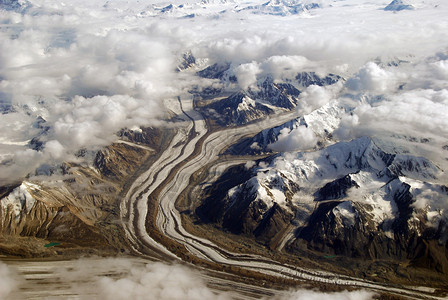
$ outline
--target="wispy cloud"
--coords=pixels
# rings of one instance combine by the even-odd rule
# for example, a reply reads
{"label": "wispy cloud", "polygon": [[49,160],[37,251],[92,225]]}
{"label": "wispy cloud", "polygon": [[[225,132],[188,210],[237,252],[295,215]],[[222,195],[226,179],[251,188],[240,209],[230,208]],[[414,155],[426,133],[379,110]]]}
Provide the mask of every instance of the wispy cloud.
{"label": "wispy cloud", "polygon": [[18,289],[19,283],[20,281],[16,276],[13,271],[7,265],[0,261],[0,299],[8,299],[9,296]]}
{"label": "wispy cloud", "polygon": [[309,290],[296,290],[298,291],[291,292],[289,296],[285,296],[282,300],[365,300],[374,299],[375,293],[367,291],[348,291],[329,293],[322,292]]}
{"label": "wispy cloud", "polygon": [[102,277],[98,279],[98,283],[101,299],[125,299],[130,297],[138,299],[148,298],[159,299],[199,299],[231,299],[230,295],[223,292],[214,292],[206,286],[205,282],[200,278],[198,273],[189,268],[178,265],[171,266],[160,263],[151,263],[142,268],[132,269],[127,277],[115,280],[107,277]]}
{"label": "wispy cloud", "polygon": [[[146,262],[140,259],[128,258],[85,258],[74,261],[63,261],[43,267],[45,278],[57,278],[56,282],[51,284],[52,288],[57,289],[61,288],[67,294],[76,295],[81,299],[90,299],[94,297],[98,299],[158,299],[163,300],[186,299],[193,300],[198,299],[217,299],[224,300],[237,298],[239,294],[234,290],[219,290],[211,288],[207,285],[209,277],[199,271],[187,266],[178,264],[169,264],[158,262]],[[42,294],[41,286],[33,284],[29,285],[25,279],[18,276],[15,271],[15,267],[10,267],[0,262],[0,298],[5,299],[20,299],[23,291],[28,295],[33,295],[34,290],[37,296]],[[272,298],[277,300],[330,299],[345,300],[355,299],[370,300],[375,293],[363,291],[325,292],[301,289],[287,291],[273,291],[276,295]],[[21,266],[16,264],[20,270],[27,270],[27,262]],[[35,271],[40,269],[34,261],[33,266]],[[39,274],[38,270],[34,278],[38,278]]]}

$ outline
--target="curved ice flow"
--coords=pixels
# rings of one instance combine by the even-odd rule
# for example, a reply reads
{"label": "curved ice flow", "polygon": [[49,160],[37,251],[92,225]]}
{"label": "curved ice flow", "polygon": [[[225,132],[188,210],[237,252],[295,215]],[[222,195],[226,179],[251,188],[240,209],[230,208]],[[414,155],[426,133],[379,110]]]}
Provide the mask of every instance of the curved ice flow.
{"label": "curved ice flow", "polygon": [[[120,204],[120,214],[125,230],[126,236],[130,242],[135,251],[139,252],[136,247],[139,243],[139,239],[143,239],[143,241],[151,245],[163,253],[174,258],[178,257],[174,255],[163,246],[151,238],[147,232],[145,226],[146,216],[148,212],[147,200],[147,196],[153,192],[159,184],[155,184],[157,174],[161,169],[166,171],[159,176],[159,183],[163,174],[168,174],[179,159],[183,147],[175,147],[176,145],[186,141],[189,131],[193,128],[194,124],[184,115],[184,121],[189,121],[186,128],[180,128],[176,134],[168,147],[169,151],[163,152],[156,162],[150,166],[148,170],[138,177],[133,183]],[[175,113],[176,115],[183,116],[183,112],[178,100],[170,99],[165,102],[166,107]],[[134,205],[137,207],[138,213],[137,229],[139,232],[139,236],[136,232],[134,225],[136,216],[133,209]]]}
{"label": "curved ice flow", "polygon": [[[403,289],[380,285],[376,283],[320,271],[313,271],[284,264],[256,255],[234,253],[220,248],[209,240],[192,235],[183,228],[180,215],[175,206],[176,199],[188,185],[190,176],[202,167],[216,160],[221,150],[243,137],[254,134],[265,128],[279,125],[294,117],[293,113],[278,117],[274,120],[270,119],[243,127],[227,129],[210,134],[204,141],[200,154],[188,161],[163,188],[159,195],[159,207],[156,224],[164,235],[184,245],[189,252],[198,257],[211,262],[236,266],[274,276],[328,283],[353,286],[422,298],[443,299],[410,289]],[[189,100],[183,100],[181,105],[172,101],[167,103],[173,111],[183,113],[185,120],[189,119],[190,123],[187,127],[179,130],[169,147],[153,165],[133,183],[121,205],[123,219],[128,218],[128,222],[124,222],[127,236],[133,244],[137,245],[140,239],[173,258],[180,259],[165,247],[151,238],[145,228],[147,211],[148,213],[147,197],[164,182],[169,174],[177,165],[191,156],[198,142],[207,132],[204,120],[200,114],[193,109],[193,102]],[[188,132],[194,129],[197,134],[188,142]],[[135,213],[126,208],[138,209],[138,219],[135,220]],[[184,147],[174,147],[180,142],[185,142]],[[137,231],[132,227],[137,220]],[[233,165],[230,161],[227,165]]]}

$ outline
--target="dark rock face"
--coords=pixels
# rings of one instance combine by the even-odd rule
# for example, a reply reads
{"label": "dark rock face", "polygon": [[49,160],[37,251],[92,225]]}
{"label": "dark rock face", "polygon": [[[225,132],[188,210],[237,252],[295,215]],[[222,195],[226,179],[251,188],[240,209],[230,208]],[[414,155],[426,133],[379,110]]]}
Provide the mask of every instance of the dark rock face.
{"label": "dark rock face", "polygon": [[[119,195],[126,183],[148,159],[153,152],[159,150],[172,133],[150,128],[143,128],[135,131],[123,130],[120,134],[125,142],[113,144],[96,153],[92,166],[69,163],[65,163],[59,166],[43,165],[34,171],[36,175],[49,175],[54,174],[61,179],[56,182],[48,181],[38,181],[17,183],[16,185],[0,187],[0,238],[0,253],[11,255],[30,256],[39,256],[54,255],[52,248],[47,250],[43,249],[43,245],[49,241],[58,241],[62,245],[56,249],[65,253],[79,253],[85,251],[92,253],[97,251],[114,252],[123,246],[123,240],[118,236],[119,226],[114,225],[118,217],[118,203]],[[80,150],[78,156],[86,156],[86,150]],[[42,121],[38,120],[42,124],[46,124]]]}
{"label": "dark rock face", "polygon": [[225,202],[223,201],[226,195],[227,194],[221,191],[227,191],[236,186],[243,183],[248,180],[253,175],[245,169],[243,165],[239,165],[231,168],[224,173],[214,184],[205,190],[205,192],[208,196],[203,202],[201,206],[197,208],[196,213],[204,223],[218,223],[222,222],[222,217],[225,212]]}
{"label": "dark rock face", "polygon": [[272,248],[275,247],[277,240],[276,240],[279,235],[291,222],[294,216],[291,212],[286,211],[281,207],[275,203],[264,215],[262,220],[258,224],[253,233],[259,243],[260,242]]}
{"label": "dark rock face", "polygon": [[298,84],[304,86],[302,87],[307,87],[311,85],[315,85],[322,86],[331,85],[336,83],[343,78],[339,76],[334,74],[329,74],[326,76],[322,78],[319,76],[314,72],[302,72],[297,75],[295,79],[296,79]]}
{"label": "dark rock face", "polygon": [[260,201],[256,201],[256,195],[243,186],[243,190],[237,197],[238,201],[234,202],[227,198],[224,199],[225,204],[224,209],[224,213],[222,222],[222,226],[233,233],[239,234],[243,232],[246,233],[251,233],[255,231],[259,223],[263,220],[264,216],[263,212],[267,210],[267,207],[265,203]]}
{"label": "dark rock face", "polygon": [[199,77],[203,78],[212,79],[219,79],[224,80],[228,79],[232,82],[236,82],[236,77],[228,74],[228,72],[230,68],[230,63],[216,63],[196,73]]}
{"label": "dark rock face", "polygon": [[38,137],[33,137],[29,143],[29,147],[34,150],[38,151],[42,151],[45,145],[45,142],[43,141]]}
{"label": "dark rock face", "polygon": [[244,92],[239,92],[227,98],[211,104],[206,107],[206,113],[217,119],[217,122],[223,126],[248,124],[246,123],[265,117],[273,112],[272,109],[260,103],[253,100]]}
{"label": "dark rock face", "polygon": [[50,130],[51,130],[50,126],[48,126],[46,120],[40,116],[38,116],[33,124],[33,127],[39,130],[39,133],[33,138],[31,140],[28,145],[31,149],[38,151],[42,151],[45,146],[45,144],[47,140],[47,135]]}
{"label": "dark rock face", "polygon": [[[205,107],[205,113],[216,120],[223,126],[232,125],[242,125],[258,119],[261,119],[274,112],[273,107],[283,109],[290,110],[296,107],[300,91],[290,84],[286,83],[274,83],[273,78],[268,78],[260,84],[256,88],[238,92],[227,98],[211,104]],[[227,70],[227,66],[214,65],[204,70],[199,72],[202,77],[221,78]],[[208,96],[201,93],[202,99]]]}
{"label": "dark rock face", "polygon": [[256,198],[256,194],[253,193],[250,184],[243,183],[240,192],[233,198],[226,196],[220,199],[208,197],[209,201],[204,202],[204,204],[198,208],[197,212],[199,216],[204,216],[213,209],[212,217],[214,222],[219,224],[222,228],[235,234],[243,234],[255,237],[259,242],[270,245],[275,236],[287,226],[293,218],[293,214],[287,211],[275,203],[271,207],[265,202]]}
{"label": "dark rock face", "polygon": [[[343,201],[342,193],[332,193],[329,195],[342,201],[332,201],[319,204],[310,216],[307,225],[296,230],[296,241],[290,245],[289,251],[293,252],[306,244],[308,248],[329,254],[334,254],[357,258],[378,259],[394,258],[403,259],[407,258],[406,246],[410,238],[401,241],[404,228],[403,224],[407,224],[410,217],[409,212],[410,202],[403,202],[401,207],[398,211],[394,220],[384,220],[378,224],[373,221],[370,213],[371,207],[367,204],[360,202],[355,202]],[[393,201],[397,202],[404,199],[409,200],[409,196],[406,192],[407,187],[406,184],[400,184],[392,194],[394,195]],[[342,182],[341,191],[345,190],[346,180],[342,181],[338,180],[334,182]],[[338,213],[345,210],[350,214]],[[339,198],[335,197],[336,194],[340,194]],[[390,231],[390,235],[385,233]],[[321,190],[318,193],[323,194]]]}
{"label": "dark rock face", "polygon": [[[276,110],[292,110],[298,105],[301,92],[295,85],[288,82],[274,82],[273,78],[269,76],[258,82],[256,87],[250,87],[246,90],[242,90],[223,100],[207,105],[204,110],[204,113],[213,119],[217,120],[220,125],[241,125],[262,118]],[[222,82],[235,82],[236,78],[232,73],[230,69],[230,64],[215,64],[197,72],[197,75],[203,78],[214,79],[218,79]],[[322,78],[313,72],[304,72],[298,74],[296,78],[298,86],[305,87],[314,84],[322,86],[334,84],[343,78],[332,73]],[[216,89],[212,87],[198,91],[192,90],[192,93],[202,99],[209,99],[222,92],[221,88]]]}
{"label": "dark rock face", "polygon": [[386,233],[381,226],[373,226],[369,213],[369,207],[363,206],[358,203],[352,204],[356,214],[356,219],[352,226],[343,225],[340,219],[334,212],[336,207],[341,204],[335,202],[322,204],[311,215],[307,226],[296,231],[296,240],[288,246],[287,251],[294,253],[301,249],[310,249],[324,253],[371,260],[382,259],[389,259],[401,261],[410,261],[412,266],[427,268],[446,274],[448,270],[448,256],[447,245],[439,242],[440,234],[435,234],[432,228],[425,228],[420,236],[418,232],[408,226],[411,219],[410,213],[412,209],[410,201],[411,197],[404,186],[403,193],[397,192],[393,198],[399,205],[397,217],[393,222],[390,233]]}
{"label": "dark rock face", "polygon": [[262,100],[268,102],[274,106],[283,108],[290,109],[294,108],[297,104],[300,91],[292,85],[287,83],[274,83],[273,79],[268,77],[265,81],[260,84],[257,91],[249,91],[249,93],[253,99]]}
{"label": "dark rock face", "polygon": [[328,183],[315,193],[315,201],[329,200],[334,199],[339,199],[345,197],[347,190],[353,187],[359,187],[359,185],[348,175]]}
{"label": "dark rock face", "polygon": [[155,128],[151,127],[144,127],[139,130],[135,131],[127,129],[124,129],[119,132],[118,135],[121,139],[135,143],[147,145],[150,147],[157,148],[159,144],[161,133],[160,129]]}
{"label": "dark rock face", "polygon": [[[258,198],[257,194],[254,190],[254,186],[250,179],[254,174],[250,171],[246,170],[244,166],[238,166],[230,168],[216,183],[211,189],[204,192],[208,195],[202,205],[197,208],[196,213],[203,222],[217,224],[225,230],[237,234],[242,234],[255,237],[257,241],[269,246],[273,244],[278,234],[284,230],[293,219],[294,215],[292,211],[280,206],[276,203],[270,203]],[[298,191],[299,187],[293,182],[287,182],[287,178],[282,178],[285,182],[285,194],[290,196]],[[231,195],[222,191],[227,191],[235,188],[235,192]]]}
{"label": "dark rock face", "polygon": [[269,145],[277,141],[280,134],[281,130],[286,129],[290,131],[297,127],[298,125],[305,126],[305,124],[302,118],[297,118],[299,119],[294,119],[287,122],[278,126],[264,130],[260,132],[253,137],[245,139],[236,144],[231,146],[227,151],[227,153],[235,155],[256,155],[268,153],[272,153],[272,151],[269,147]]}
{"label": "dark rock face", "polygon": [[[181,63],[177,66],[178,71],[186,70],[192,67],[196,64],[196,59],[192,53],[191,52],[187,52],[183,54],[182,57]],[[172,5],[170,5],[171,7],[172,10]],[[167,9],[169,7],[168,5]]]}
{"label": "dark rock face", "polygon": [[[271,157],[269,166],[245,170],[241,169],[242,179],[227,186],[218,186],[220,197],[210,197],[213,201],[203,203],[199,210],[211,211],[213,207],[218,207],[210,221],[233,233],[251,236],[256,240],[272,248],[277,244],[286,227],[295,226],[294,238],[289,240],[285,249],[292,253],[311,250],[330,255],[339,255],[347,257],[374,260],[379,259],[401,261],[410,261],[413,266],[425,266],[440,272],[448,272],[447,246],[448,234],[446,218],[429,222],[426,209],[418,208],[416,202],[422,190],[430,191],[438,197],[448,199],[448,189],[444,186],[430,183],[440,171],[433,163],[424,158],[399,154],[391,154],[384,151],[368,138],[361,138],[350,142],[335,144],[314,154],[299,153],[294,159],[304,161],[284,170],[280,167],[292,162],[283,159],[281,154]],[[307,194],[314,195],[314,201],[307,200],[302,203],[300,197]],[[279,191],[286,197],[281,202],[277,201]]]}

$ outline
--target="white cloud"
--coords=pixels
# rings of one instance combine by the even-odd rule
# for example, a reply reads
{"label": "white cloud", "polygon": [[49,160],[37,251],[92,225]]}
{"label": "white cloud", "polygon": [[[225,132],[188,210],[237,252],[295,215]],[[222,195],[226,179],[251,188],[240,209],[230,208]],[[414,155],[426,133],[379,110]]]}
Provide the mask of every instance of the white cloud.
{"label": "white cloud", "polygon": [[247,161],[244,166],[246,170],[250,169],[256,165],[256,162],[254,161]]}
{"label": "white cloud", "polygon": [[291,291],[291,295],[284,298],[284,300],[365,300],[374,299],[375,293],[359,290],[361,291],[347,291],[330,293],[326,293],[317,291],[307,290],[300,290],[292,292]]}
{"label": "white cloud", "polygon": [[0,261],[0,299],[8,299],[9,296],[18,289],[19,281],[16,277],[15,273],[10,269],[7,265]]}
{"label": "white cloud", "polygon": [[[441,91],[446,87],[446,54],[448,35],[445,6],[417,5],[418,9],[406,14],[389,14],[379,9],[384,7],[384,2],[375,0],[362,5],[352,0],[333,2],[302,16],[280,17],[235,12],[233,4],[214,5],[209,16],[201,6],[186,5],[185,12],[197,14],[192,19],[163,16],[151,16],[155,11],[148,6],[156,2],[116,1],[105,6],[103,1],[81,1],[74,4],[35,0],[32,9],[22,14],[10,11],[1,11],[0,23],[4,24],[1,34],[0,55],[0,102],[27,109],[14,114],[14,122],[0,122],[4,140],[19,141],[22,146],[0,145],[0,158],[12,158],[26,147],[26,142],[37,135],[36,129],[31,126],[37,116],[43,116],[54,129],[44,139],[56,141],[65,148],[57,154],[51,144],[46,146],[47,152],[62,159],[76,147],[97,148],[115,139],[112,129],[129,124],[135,126],[148,124],[161,116],[160,100],[187,90],[199,82],[192,74],[175,72],[178,56],[189,49],[199,57],[213,61],[231,62],[242,88],[246,88],[255,83],[259,76],[271,75],[275,79],[293,79],[297,72],[313,70],[323,74],[334,72],[352,78],[348,86],[374,93],[387,93],[396,89],[403,79],[399,72],[365,63],[379,57],[406,57],[416,61],[439,52],[433,60],[409,72],[405,89],[423,88]],[[311,110],[335,95],[330,92],[314,87],[304,92],[300,106]],[[9,173],[13,179],[27,174],[29,168],[19,168],[20,162],[14,161],[15,167],[0,166],[1,174]],[[105,107],[101,97],[109,97],[116,105],[102,115],[94,112]],[[120,101],[117,97],[127,98],[126,102],[135,101],[143,108],[139,110]],[[108,126],[106,113],[117,119],[117,126]],[[86,99],[81,106],[93,111],[81,117],[80,99]],[[69,140],[63,130],[71,131],[74,135],[74,141]],[[47,159],[51,155],[44,154],[41,160]],[[21,130],[12,129],[12,123]],[[438,80],[426,80],[433,77]]]}
{"label": "white cloud", "polygon": [[43,160],[43,154],[30,149],[25,149],[21,147],[14,151],[12,155],[6,155],[6,160],[5,158],[4,163],[0,168],[0,183],[9,183],[13,182],[31,172],[37,168]]}
{"label": "white cloud", "polygon": [[55,107],[58,113],[54,115],[61,116],[54,123],[54,136],[68,151],[85,147],[105,146],[116,140],[114,133],[125,127],[131,128],[137,125],[148,125],[162,115],[161,110],[157,102],[149,100],[141,100],[125,95],[116,95],[111,97],[105,96],[96,96],[92,98],[76,97],[69,103],[60,105]]}
{"label": "white cloud", "polygon": [[359,119],[358,115],[351,113],[343,116],[340,123],[339,127],[335,130],[334,134],[341,140],[349,140],[357,136],[354,132],[359,125]]}
{"label": "white cloud", "polygon": [[45,152],[49,153],[50,157],[56,160],[60,159],[64,157],[64,147],[59,141],[55,140],[49,140],[45,145]]}
{"label": "white cloud", "polygon": [[[349,79],[346,86],[356,93],[384,94],[384,98],[372,103],[354,100],[351,112],[344,116],[335,135],[342,140],[360,136],[405,135],[431,138],[431,143],[424,146],[425,155],[444,160],[439,146],[448,139],[448,77],[447,56],[440,51],[448,49],[448,33],[447,6],[419,5],[417,10],[401,14],[390,14],[378,9],[384,7],[384,1],[373,0],[360,4],[359,0],[334,1],[329,5],[306,16],[295,16],[285,18],[234,13],[231,6],[223,13],[189,19],[147,16],[148,5],[157,1],[112,1],[108,7],[103,7],[105,1],[79,1],[75,3],[35,0],[36,10],[29,14],[1,11],[0,54],[0,103],[8,102],[17,108],[16,112],[0,115],[0,162],[0,185],[26,175],[43,162],[67,159],[79,148],[97,149],[115,140],[115,132],[122,128],[153,124],[163,116],[161,101],[188,89],[197,82],[193,74],[175,72],[178,56],[187,50],[211,61],[232,62],[240,86],[245,89],[254,84],[260,75],[271,75],[276,79],[293,79],[296,73],[303,71],[340,72]],[[128,275],[120,279],[101,277],[95,279],[95,289],[106,299],[125,293],[124,297],[185,298],[207,298],[216,297],[196,272],[178,265],[147,264],[135,267],[126,262],[112,259],[109,263],[120,267]],[[291,130],[282,130],[279,140],[270,147],[277,151],[307,150],[316,146],[317,139],[312,130],[304,126]],[[299,105],[310,111],[337,97],[341,90],[311,86],[301,94]],[[290,296],[294,299],[326,299],[368,299],[368,292],[345,292],[328,295],[310,291],[297,291]],[[37,116],[43,116],[51,128],[42,139],[48,140],[42,153],[27,148],[28,141],[40,133],[33,125]],[[411,61],[410,65],[386,68],[370,62],[378,57],[403,57]],[[0,297],[9,293],[14,284],[7,282],[9,269],[0,263]],[[83,277],[87,266],[80,267],[79,275],[66,273],[60,275]],[[406,82],[401,91],[397,87]]]}
{"label": "white cloud", "polygon": [[398,87],[399,82],[397,76],[393,73],[385,70],[380,67],[376,64],[372,62],[368,62],[365,66],[361,68],[357,74],[353,78],[348,79],[346,84],[349,89],[357,91],[377,93],[384,93],[388,91],[392,91]]}
{"label": "white cloud", "polygon": [[417,90],[413,91],[407,91],[399,94],[391,95],[386,98],[372,104],[364,103],[357,106],[350,114],[343,118],[339,129],[341,136],[348,137],[350,131],[353,137],[363,135],[401,134],[417,137],[430,137],[434,135],[448,139],[448,121],[444,116],[448,115],[448,111],[447,98],[448,94],[445,90],[441,91],[427,90]]}
{"label": "white cloud", "polygon": [[[207,281],[211,279],[214,284],[219,283],[219,279],[215,279],[206,274],[187,266],[179,264],[168,264],[160,262],[151,262],[135,258],[98,258],[93,257],[45,265],[45,271],[42,275],[47,279],[56,278],[55,282],[50,283],[53,289],[60,288],[64,294],[71,294],[81,299],[110,299],[114,300],[129,299],[152,299],[169,300],[186,299],[191,300],[214,299],[223,300],[239,298],[243,295],[234,290],[221,290],[210,288]],[[33,296],[33,292],[41,296],[43,292],[39,285],[29,284],[26,279],[20,278],[15,270],[0,262],[0,298],[5,299],[9,297],[13,299]],[[337,292],[325,292],[302,289],[287,291],[274,291],[275,295],[271,298],[279,300],[325,299],[348,300],[355,299],[365,300],[374,298],[374,293],[362,290]],[[17,265],[20,270],[28,270],[27,263]],[[32,263],[34,270],[40,270],[41,266],[36,262]],[[51,291],[52,295],[57,296],[57,291]],[[36,277],[41,273],[36,272]],[[256,290],[256,286],[251,287]]]}
{"label": "white cloud", "polygon": [[[448,115],[448,90],[417,89],[403,91],[383,97],[374,97],[364,101],[362,96],[358,103],[351,103],[353,109],[342,117],[339,127],[335,130],[334,135],[338,140],[348,140],[363,136],[368,136],[382,140],[382,148],[391,153],[406,153],[411,155],[424,157],[435,163],[442,171],[448,169],[448,155],[443,148],[448,138],[448,121],[444,116]],[[441,184],[446,180],[446,175],[441,174],[439,180]]]}
{"label": "white cloud", "polygon": [[148,264],[143,268],[132,269],[127,277],[116,280],[108,277],[102,277],[98,279],[99,297],[102,299],[149,299],[173,300],[178,299],[200,300],[205,299],[231,299],[225,293],[219,294],[211,291],[200,277],[200,275],[191,269],[180,265],[174,265],[170,266],[162,263]]}
{"label": "white cloud", "polygon": [[215,299],[231,299],[232,292],[215,291],[208,287],[201,273],[187,266],[178,264],[168,264],[160,262],[151,262],[130,258],[86,258],[68,262],[67,267],[60,267],[52,269],[54,276],[65,285],[69,285],[71,293],[78,295],[83,299],[89,299],[94,295],[96,299],[118,300],[125,299],[156,299],[165,300],[186,299],[190,300]]}
{"label": "white cloud", "polygon": [[283,55],[278,56],[272,56],[268,58],[261,63],[260,67],[263,71],[263,75],[269,75],[278,80],[285,79],[294,79],[298,72],[298,70],[305,70],[309,68],[312,64],[306,57],[293,55],[289,56]]}
{"label": "white cloud", "polygon": [[340,91],[342,87],[342,83],[338,83],[333,85],[324,87],[319,86],[315,85],[311,85],[308,87],[300,94],[299,99],[298,108],[301,114],[309,113],[317,108],[321,107],[329,102],[333,99],[337,98]]}
{"label": "white cloud", "polygon": [[[126,126],[150,125],[163,116],[161,101],[166,97],[178,94],[183,84],[180,80],[174,80],[176,59],[182,47],[182,39],[177,37],[186,31],[175,31],[176,26],[147,26],[134,30],[129,22],[116,22],[120,17],[112,12],[104,12],[99,4],[93,5],[99,14],[95,15],[89,6],[53,5],[47,2],[38,5],[34,14],[17,15],[13,12],[2,11],[2,22],[15,22],[3,32],[0,47],[0,101],[8,103],[18,112],[6,115],[0,123],[5,141],[16,141],[16,147],[0,146],[0,156],[5,164],[5,157],[14,161],[0,167],[0,184],[26,175],[30,168],[24,167],[20,160],[28,142],[40,132],[31,126],[39,115],[47,121],[45,125],[51,127],[42,140],[52,140],[45,148],[46,153],[34,153],[39,159],[32,166],[49,158],[60,161],[68,158],[81,147],[97,149],[113,141],[115,132]],[[2,122],[5,118],[16,119]]]}
{"label": "white cloud", "polygon": [[251,86],[255,84],[257,80],[257,75],[262,72],[257,63],[253,62],[250,63],[242,64],[238,66],[235,70],[235,74],[237,78],[239,86],[244,90],[246,90]]}
{"label": "white cloud", "polygon": [[303,126],[299,126],[291,130],[288,128],[283,128],[280,132],[280,134],[277,141],[269,145],[269,148],[274,151],[283,152],[295,151],[306,150],[310,149],[316,146],[318,140],[315,134],[309,127]]}
{"label": "white cloud", "polygon": [[438,79],[444,80],[448,80],[448,60],[440,60],[442,61],[434,62],[432,65]]}

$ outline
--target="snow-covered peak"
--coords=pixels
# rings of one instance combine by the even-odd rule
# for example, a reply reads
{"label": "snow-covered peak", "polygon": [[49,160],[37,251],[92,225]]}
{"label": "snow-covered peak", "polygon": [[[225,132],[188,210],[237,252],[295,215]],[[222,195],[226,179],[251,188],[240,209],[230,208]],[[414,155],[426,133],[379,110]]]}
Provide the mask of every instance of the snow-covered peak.
{"label": "snow-covered peak", "polygon": [[311,152],[301,152],[281,153],[272,161],[267,169],[263,169],[264,173],[269,172],[280,173],[294,181],[304,188],[308,186],[310,193],[314,193],[318,187],[336,179],[353,174],[358,174],[363,171],[371,174],[368,180],[364,180],[366,176],[361,176],[349,177],[359,185],[363,185],[363,181],[373,181],[373,177],[377,181],[386,181],[403,176],[417,180],[425,180],[430,181],[440,175],[440,169],[427,159],[408,155],[392,154],[386,152],[379,148],[371,138],[366,137],[362,137],[348,142],[340,142],[317,151]]}
{"label": "snow-covered peak", "polygon": [[[441,212],[447,204],[442,204],[447,197],[448,188],[436,184],[437,178],[442,171],[428,159],[409,155],[388,153],[381,149],[372,138],[362,137],[348,142],[339,142],[318,151],[281,153],[274,157],[251,168],[252,175],[251,179],[233,188],[227,197],[234,203],[242,197],[256,206],[262,203],[260,213],[263,214],[275,205],[287,211],[306,206],[311,208],[314,203],[328,203],[337,226],[348,227],[359,226],[359,219],[363,218],[369,228],[382,231],[388,236],[393,237],[394,232],[408,229],[403,229],[414,208],[423,209],[424,218],[433,226],[438,226],[442,217]],[[419,214],[415,209],[414,214]]]}
{"label": "snow-covered peak", "polygon": [[393,0],[390,4],[385,7],[384,10],[389,11],[394,11],[409,10],[413,10],[414,8],[412,5],[404,3],[406,2],[402,0]]}
{"label": "snow-covered peak", "polygon": [[[252,138],[243,141],[233,146],[229,149],[229,153],[240,154],[259,154],[263,153],[293,151],[306,148],[312,148],[317,145],[320,147],[332,142],[331,135],[334,131],[339,126],[341,119],[347,109],[336,100],[328,103],[306,115],[291,120],[275,127],[263,130]],[[312,140],[315,143],[310,147],[305,147],[306,140],[303,136],[304,132],[312,135]]]}
{"label": "snow-covered peak", "polygon": [[273,113],[274,111],[270,106],[260,103],[251,98],[246,92],[241,91],[232,95],[229,97],[212,103],[204,108],[204,113],[217,120],[222,126],[237,125],[241,125],[265,117],[269,114]]}
{"label": "snow-covered peak", "polygon": [[11,11],[19,12],[20,13],[25,11],[32,6],[30,2],[25,0],[0,0],[0,9]]}
{"label": "snow-covered peak", "polygon": [[4,212],[11,211],[16,218],[17,223],[20,219],[20,214],[24,209],[27,214],[31,210],[34,205],[36,201],[30,193],[30,190],[39,190],[39,186],[36,185],[29,182],[23,182],[20,186],[14,189],[6,198],[2,199],[1,203],[1,207]]}
{"label": "snow-covered peak", "polygon": [[248,96],[244,96],[241,101],[238,105],[237,107],[237,111],[246,111],[251,109],[255,107],[255,101],[249,97]]}
{"label": "snow-covered peak", "polygon": [[303,1],[293,0],[271,0],[260,5],[251,5],[243,9],[250,11],[255,14],[262,14],[282,16],[295,15],[300,14],[306,12],[311,9],[319,8],[320,7],[318,3],[304,3]]}
{"label": "snow-covered peak", "polygon": [[334,74],[328,74],[325,76],[321,76],[319,75],[315,72],[301,72],[296,75],[296,81],[299,87],[305,88],[310,86],[312,85],[323,86],[332,85],[336,83],[340,80],[342,79],[342,77],[338,75]]}
{"label": "snow-covered peak", "polygon": [[287,83],[276,83],[271,77],[267,77],[258,84],[255,90],[249,88],[248,92],[252,98],[269,104],[278,107],[288,109],[294,108],[297,104],[299,96],[301,92],[291,84]]}
{"label": "snow-covered peak", "polygon": [[403,176],[423,181],[436,179],[441,172],[440,168],[439,168],[426,158],[422,157],[416,157],[404,154],[400,154],[396,155],[392,163],[389,168],[392,172],[398,176]]}
{"label": "snow-covered peak", "polygon": [[234,0],[201,0],[201,4],[206,5],[210,5],[223,4],[232,3],[236,3],[236,1]]}

